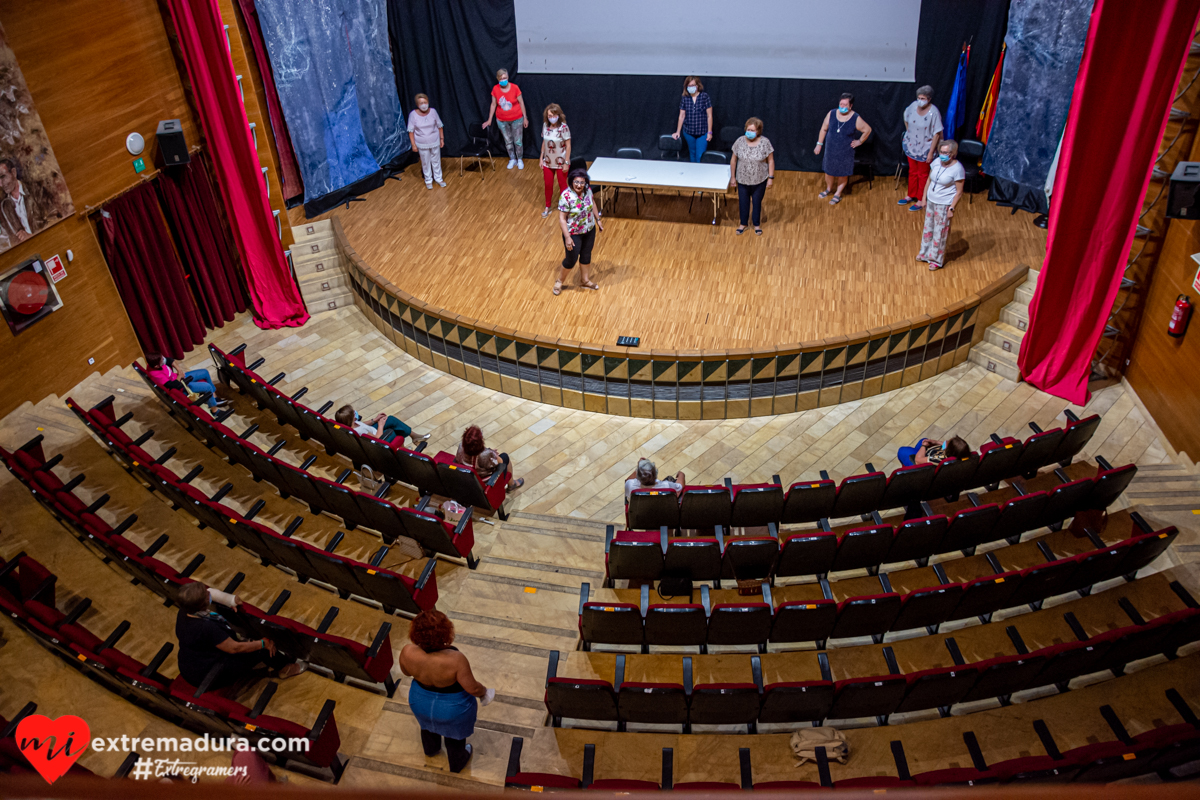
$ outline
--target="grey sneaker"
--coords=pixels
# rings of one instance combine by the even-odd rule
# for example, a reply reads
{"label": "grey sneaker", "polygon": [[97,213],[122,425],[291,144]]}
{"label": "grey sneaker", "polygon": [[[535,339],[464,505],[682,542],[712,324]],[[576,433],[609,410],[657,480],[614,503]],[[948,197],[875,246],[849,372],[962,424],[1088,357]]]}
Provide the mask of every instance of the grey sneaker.
{"label": "grey sneaker", "polygon": [[436,182],[440,187],[445,188],[447,184],[443,181],[438,180],[440,181],[436,181]]}

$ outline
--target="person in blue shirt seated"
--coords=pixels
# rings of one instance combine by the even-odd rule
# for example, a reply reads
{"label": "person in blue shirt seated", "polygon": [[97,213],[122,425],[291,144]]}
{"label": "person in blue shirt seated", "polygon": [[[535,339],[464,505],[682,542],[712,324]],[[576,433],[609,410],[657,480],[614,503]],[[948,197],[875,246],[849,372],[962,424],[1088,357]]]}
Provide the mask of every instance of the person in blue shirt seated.
{"label": "person in blue shirt seated", "polygon": [[898,451],[898,458],[903,466],[913,466],[918,464],[931,463],[937,464],[947,459],[954,460],[966,457],[970,454],[970,448],[967,442],[960,437],[956,436],[943,442],[930,439],[921,439],[914,447],[900,447]]}

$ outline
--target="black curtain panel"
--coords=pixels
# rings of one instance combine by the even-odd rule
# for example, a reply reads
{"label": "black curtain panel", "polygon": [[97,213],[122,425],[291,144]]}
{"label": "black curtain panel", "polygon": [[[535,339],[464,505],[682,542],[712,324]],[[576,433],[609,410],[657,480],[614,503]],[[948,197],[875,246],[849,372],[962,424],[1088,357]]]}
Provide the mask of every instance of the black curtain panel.
{"label": "black curtain panel", "polygon": [[[516,21],[513,0],[388,0],[388,22],[399,93],[409,101],[418,92],[429,94],[446,127],[446,155],[452,155],[467,142],[468,125],[485,120],[496,69],[505,67],[520,87],[532,120],[524,141],[526,157],[537,157],[542,109],[553,101],[563,106],[573,137],[573,155],[591,158],[614,154],[619,147],[640,147],[647,158],[658,157],[658,136],[675,131],[683,76],[524,74],[517,72]],[[702,76],[713,102],[715,139],[723,126],[741,127],[749,116],[762,117],[781,169],[820,171],[821,158],[812,153],[822,121],[845,90],[855,94],[857,110],[874,129],[877,169],[890,172],[901,159],[902,114],[919,84],[933,84],[939,108],[948,104],[962,42],[972,40],[972,60],[968,76],[967,125],[972,131],[1003,39],[1009,0],[923,0],[914,80],[907,82],[843,81]],[[725,143],[714,142],[715,149],[728,149]],[[855,35],[850,23],[845,35]]]}

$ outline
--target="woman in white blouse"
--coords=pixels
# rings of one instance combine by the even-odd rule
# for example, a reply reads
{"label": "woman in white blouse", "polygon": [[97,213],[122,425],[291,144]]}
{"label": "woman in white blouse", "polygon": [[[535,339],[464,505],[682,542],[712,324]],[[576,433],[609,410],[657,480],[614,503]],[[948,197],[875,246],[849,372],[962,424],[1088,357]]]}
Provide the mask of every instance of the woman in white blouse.
{"label": "woman in white blouse", "polygon": [[554,179],[557,174],[559,194],[567,189],[567,173],[571,158],[571,135],[565,119],[565,114],[559,104],[551,103],[545,109],[543,115],[542,142],[540,161],[544,177],[545,207],[541,217],[546,217],[551,213],[552,202],[557,195],[553,194]]}
{"label": "woman in white blouse", "polygon": [[923,198],[932,163],[937,160],[938,146],[943,136],[943,124],[939,109],[932,104],[933,88],[925,84],[917,90],[917,99],[906,108],[903,116],[905,131],[902,141],[902,149],[907,159],[909,168],[907,192],[906,196],[897,201],[899,206],[911,203],[910,210],[920,210],[924,207]]}
{"label": "woman in white blouse", "polygon": [[948,139],[939,144],[938,159],[932,166],[924,194],[925,217],[921,248],[916,260],[927,262],[930,271],[940,270],[944,264],[945,251],[955,207],[963,193],[965,170],[957,159],[958,143]]}

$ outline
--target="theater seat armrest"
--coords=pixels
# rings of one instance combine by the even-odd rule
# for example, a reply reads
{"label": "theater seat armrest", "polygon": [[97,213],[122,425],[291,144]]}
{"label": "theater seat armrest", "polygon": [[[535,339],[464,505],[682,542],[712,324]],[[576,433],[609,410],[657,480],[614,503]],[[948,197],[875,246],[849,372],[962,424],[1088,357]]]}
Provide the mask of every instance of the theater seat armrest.
{"label": "theater seat armrest", "polygon": [[1102,456],[1096,456],[1095,458],[1098,464],[1102,469],[1107,471],[1113,469],[1112,464],[1106,459]]}
{"label": "theater seat armrest", "polygon": [[369,562],[372,567],[378,567],[382,560],[389,551],[389,547],[385,544],[376,553]]}
{"label": "theater seat armrest", "polygon": [[308,391],[308,387],[302,387],[299,391],[290,397],[293,402],[297,401],[305,395]]}
{"label": "theater seat armrest", "polygon": [[113,779],[122,779],[127,778],[129,774],[140,759],[140,754],[131,751],[113,775]]}
{"label": "theater seat armrest", "polygon": [[990,440],[997,445],[1002,446],[1004,442],[1002,438],[996,433],[992,433],[990,436]]}
{"label": "theater seat armrest", "polygon": [[506,772],[506,779],[510,779],[520,773],[520,768],[521,754],[523,747],[523,737],[516,736],[512,738],[508,762]]}
{"label": "theater seat armrest", "polygon": [[385,479],[381,484],[378,490],[374,493],[374,497],[378,499],[383,499],[387,495],[391,488],[393,482]]}
{"label": "theater seat armrest", "polygon": [[324,552],[332,554],[340,542],[344,539],[345,535],[344,531],[338,531],[335,535],[324,549]]}
{"label": "theater seat armrest", "polygon": [[[25,602],[33,601],[46,602],[40,598],[45,597],[48,591],[52,591],[56,584],[57,580],[57,575],[49,575],[28,597],[24,598]],[[54,603],[47,603],[48,606]]]}
{"label": "theater seat armrest", "polygon": [[509,474],[507,470],[498,470],[492,474],[485,483],[488,486],[495,486],[500,477]]}
{"label": "theater seat armrest", "polygon": [[209,691],[212,684],[220,672],[224,665],[224,661],[218,661],[208,672],[193,695],[194,698],[198,698]]}
{"label": "theater seat armrest", "polygon": [[97,498],[94,502],[85,509],[85,513],[95,514],[101,507],[107,503],[110,498],[110,496],[106,493]]}
{"label": "theater seat armrest", "polygon": [[454,534],[458,535],[462,534],[470,523],[473,515],[473,506],[467,506],[464,511],[461,518],[454,528]]}
{"label": "theater seat armrest", "polygon": [[123,620],[110,634],[99,647],[96,652],[100,652],[107,649],[113,648],[131,627],[131,623],[127,620]]}
{"label": "theater seat armrest", "polygon": [[422,453],[426,448],[429,442],[425,441],[421,441],[416,447],[414,451],[418,453]]}
{"label": "theater seat armrest", "polygon": [[1043,431],[1035,422],[1031,421],[1028,424],[1030,428],[1035,432],[1033,433],[1039,434],[1043,432]]}
{"label": "theater seat armrest", "polygon": [[191,576],[205,560],[205,554],[197,554],[179,574],[186,578]]}
{"label": "theater seat armrest", "polygon": [[605,551],[606,555],[610,553],[611,546],[614,536],[615,530],[615,526],[610,524],[606,526],[605,539]]}
{"label": "theater seat armrest", "polygon": [[303,521],[303,516],[297,516],[292,521],[281,533],[283,537],[288,538],[292,537]]}
{"label": "theater seat armrest", "polygon": [[381,625],[375,637],[366,653],[367,659],[372,659],[376,657],[380,651],[384,643],[388,640],[392,626],[390,622],[384,622]]}
{"label": "theater seat armrest", "polygon": [[312,741],[316,741],[320,736],[326,724],[333,714],[336,702],[330,699],[325,701],[323,706],[307,737]]}
{"label": "theater seat armrest", "polygon": [[1079,417],[1073,412],[1069,409],[1064,409],[1064,415],[1070,423],[1075,423],[1079,422]]}
{"label": "theater seat armrest", "polygon": [[284,372],[280,372],[269,381],[267,381],[268,385],[274,386],[285,377],[286,373]]}
{"label": "theater seat armrest", "polygon": [[434,575],[434,571],[436,562],[435,559],[429,559],[424,567],[420,576],[416,583],[415,587],[418,591],[423,589],[430,577]]}
{"label": "theater seat armrest", "polygon": [[586,582],[582,582],[580,587],[580,591],[578,613],[581,616],[583,612],[585,603],[588,602],[590,594],[590,583]]}
{"label": "theater seat armrest", "polygon": [[320,415],[324,415],[329,409],[333,407],[334,403],[333,401],[328,401],[320,407],[316,412]]}
{"label": "theater seat armrest", "polygon": [[270,681],[264,688],[253,708],[247,715],[249,718],[254,719],[261,715],[265,710],[267,705],[278,689],[278,683],[274,681]]}
{"label": "theater seat armrest", "polygon": [[159,650],[140,674],[144,677],[151,678],[155,675],[168,656],[174,650],[174,644],[170,642],[166,642],[161,646]]}
{"label": "theater seat armrest", "polygon": [[78,602],[60,623],[60,625],[75,624],[80,616],[91,606],[91,602],[90,598],[84,598]]}
{"label": "theater seat armrest", "polygon": [[326,633],[338,615],[339,609],[335,606],[331,606],[317,628],[317,632],[322,634]]}

